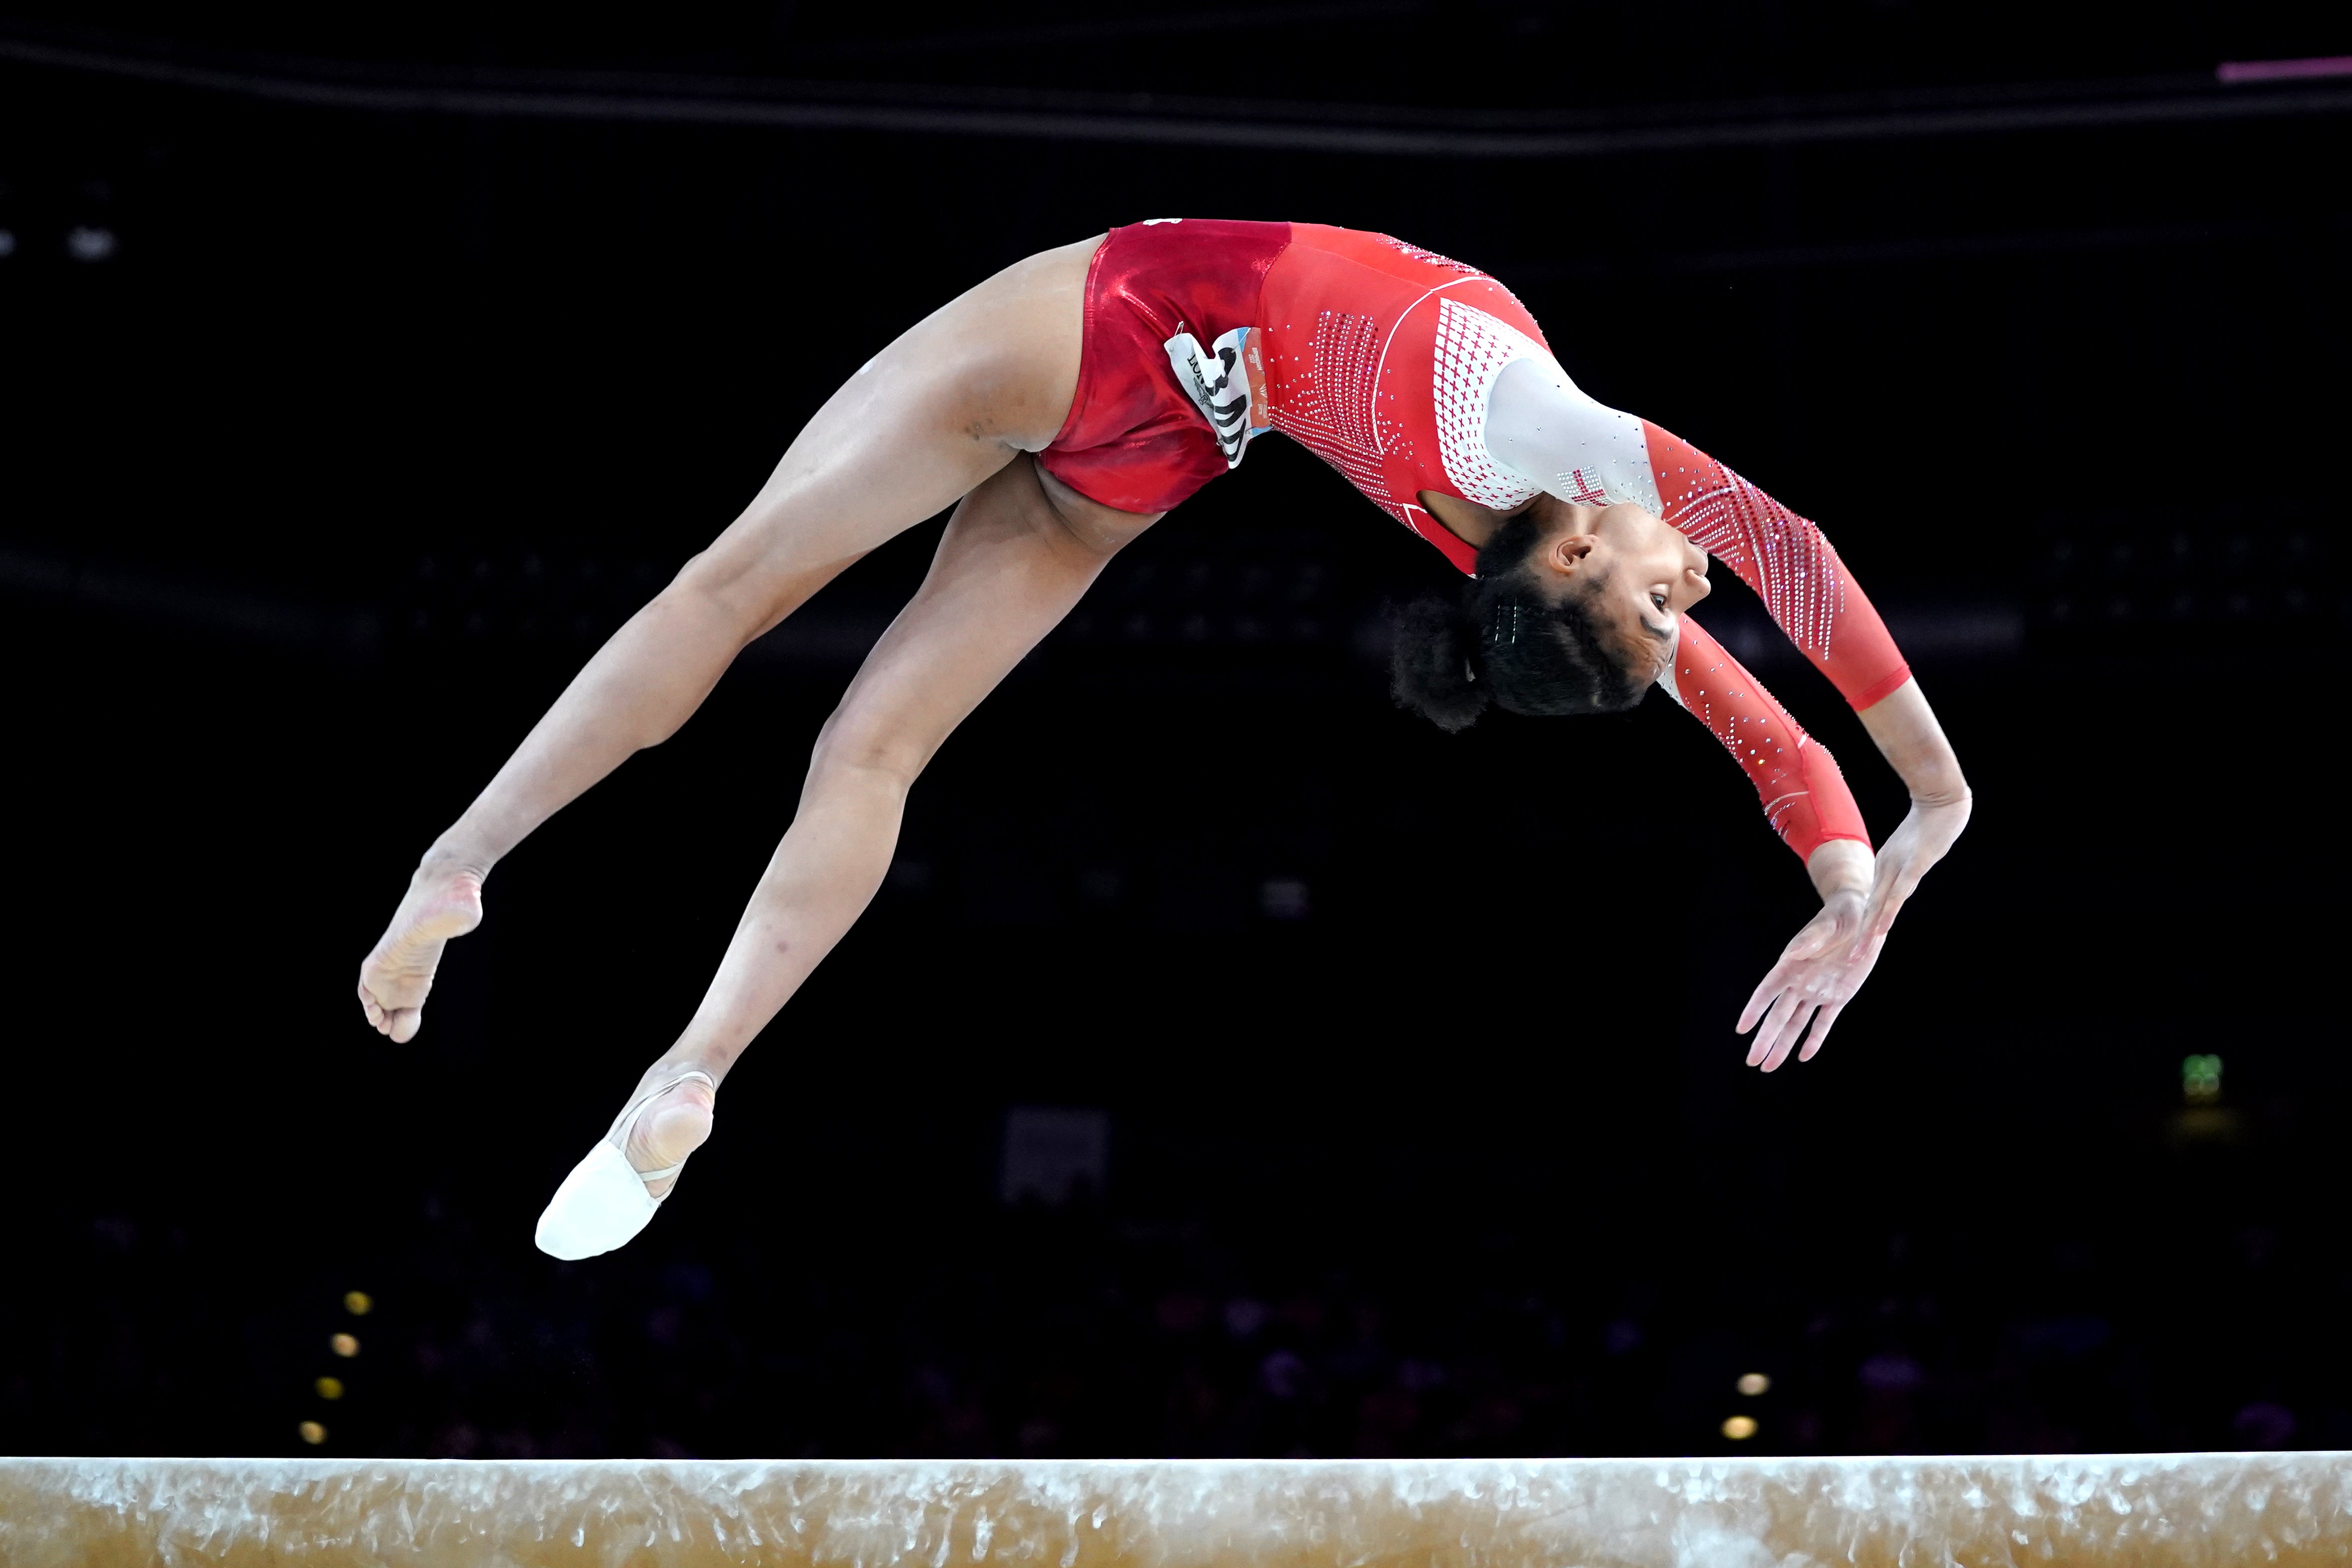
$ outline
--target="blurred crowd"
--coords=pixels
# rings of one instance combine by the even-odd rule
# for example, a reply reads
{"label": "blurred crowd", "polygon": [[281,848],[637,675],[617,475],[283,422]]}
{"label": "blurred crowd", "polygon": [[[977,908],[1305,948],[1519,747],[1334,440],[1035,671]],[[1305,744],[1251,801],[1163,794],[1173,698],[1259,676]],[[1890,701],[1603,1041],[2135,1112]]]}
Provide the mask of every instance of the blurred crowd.
{"label": "blurred crowd", "polygon": [[[641,1295],[585,1300],[448,1291],[394,1354],[408,1361],[383,1439],[390,1451],[464,1457],[590,1455],[1388,1457],[1744,1452],[2011,1452],[2352,1446],[2352,1407],[2297,1408],[2289,1390],[2260,1382],[2205,1390],[2168,1348],[2100,1300],[2095,1261],[2079,1243],[2055,1261],[2083,1295],[2077,1309],[1992,1323],[1952,1321],[1934,1290],[1825,1280],[1813,1302],[1755,1301],[1681,1299],[1662,1282],[1621,1284],[1601,1301],[1563,1299],[1535,1285],[1526,1259],[1496,1253],[1482,1276],[1428,1281],[1400,1295],[1346,1278],[1242,1271],[1192,1237],[1087,1215],[1010,1214],[957,1271],[894,1298],[888,1280],[803,1288],[797,1313],[724,1286],[725,1271],[684,1256],[662,1263]],[[1906,1237],[1883,1237],[1869,1272],[1900,1278]],[[2242,1252],[2276,1247],[2258,1230],[2235,1239]],[[924,1248],[910,1237],[905,1263],[921,1268]]]}
{"label": "blurred crowd", "polygon": [[[2140,1259],[2104,1252],[2096,1236],[2002,1243],[1900,1232],[1856,1239],[1841,1275],[1803,1264],[1712,1283],[1669,1261],[1656,1279],[1563,1269],[1557,1238],[1497,1233],[1427,1253],[1403,1226],[1384,1256],[1304,1234],[1240,1240],[1202,1225],[1142,1221],[1079,1198],[971,1209],[945,1225],[807,1246],[783,1232],[705,1251],[688,1227],[661,1227],[611,1259],[559,1266],[494,1240],[433,1200],[407,1240],[341,1282],[320,1278],[257,1310],[226,1289],[163,1315],[139,1280],[169,1272],[177,1242],[121,1216],[100,1219],[85,1237],[80,1308],[16,1325],[6,1403],[9,1448],[312,1452],[454,1457],[1348,1456],[2084,1451],[2352,1446],[2352,1400],[2314,1353],[2344,1287],[2300,1239],[2253,1224],[2217,1237],[2212,1259],[2168,1301],[2146,1294]],[[2279,1293],[2305,1292],[2302,1329],[2281,1313]]]}

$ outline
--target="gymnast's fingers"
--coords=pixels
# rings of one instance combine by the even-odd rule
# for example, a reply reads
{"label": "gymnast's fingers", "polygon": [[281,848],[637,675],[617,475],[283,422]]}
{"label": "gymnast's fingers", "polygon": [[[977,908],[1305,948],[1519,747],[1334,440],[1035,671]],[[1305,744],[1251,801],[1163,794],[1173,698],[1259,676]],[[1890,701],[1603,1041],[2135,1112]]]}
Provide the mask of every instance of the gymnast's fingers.
{"label": "gymnast's fingers", "polygon": [[1772,1002],[1787,989],[1789,973],[1794,966],[1784,960],[1773,967],[1755,989],[1744,1007],[1735,1026],[1735,1034],[1745,1034],[1755,1027]]}
{"label": "gymnast's fingers", "polygon": [[1788,1025],[1781,1032],[1769,1053],[1760,1064],[1761,1070],[1767,1073],[1774,1071],[1786,1061],[1818,1014],[1819,1003],[1811,999],[1802,999],[1793,1012]]}
{"label": "gymnast's fingers", "polygon": [[1845,1005],[1843,1000],[1827,1005],[1819,1014],[1798,1058],[1799,1061],[1810,1061],[1817,1054]]}
{"label": "gymnast's fingers", "polygon": [[1755,1067],[1765,1061],[1789,1023],[1791,1016],[1803,1003],[1797,992],[1793,988],[1784,991],[1773,1005],[1747,1055],[1747,1066]]}
{"label": "gymnast's fingers", "polygon": [[1774,998],[1783,993],[1820,949],[1813,942],[1816,930],[1822,922],[1818,916],[1786,946],[1781,956],[1751,994],[1739,1016],[1734,1033],[1745,1034],[1753,1027]]}

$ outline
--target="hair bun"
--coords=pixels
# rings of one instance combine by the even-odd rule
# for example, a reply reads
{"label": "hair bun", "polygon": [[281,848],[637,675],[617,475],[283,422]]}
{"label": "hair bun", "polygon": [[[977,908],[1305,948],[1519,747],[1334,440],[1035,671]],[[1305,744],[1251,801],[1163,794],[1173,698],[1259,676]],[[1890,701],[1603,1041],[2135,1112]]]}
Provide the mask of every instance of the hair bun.
{"label": "hair bun", "polygon": [[1472,725],[1490,703],[1489,685],[1477,676],[1477,637],[1456,605],[1432,595],[1416,600],[1394,611],[1391,656],[1392,694],[1399,706],[1418,712],[1450,733]]}

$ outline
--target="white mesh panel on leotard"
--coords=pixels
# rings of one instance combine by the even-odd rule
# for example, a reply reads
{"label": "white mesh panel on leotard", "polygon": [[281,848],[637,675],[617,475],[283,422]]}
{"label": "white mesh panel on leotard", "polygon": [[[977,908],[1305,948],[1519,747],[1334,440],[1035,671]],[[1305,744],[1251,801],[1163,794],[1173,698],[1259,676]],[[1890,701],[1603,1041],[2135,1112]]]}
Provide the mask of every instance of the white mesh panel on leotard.
{"label": "white mesh panel on leotard", "polygon": [[1511,360],[1494,378],[1484,405],[1483,447],[1492,465],[1527,487],[1518,492],[1521,500],[1537,488],[1567,501],[1593,505],[1629,501],[1662,514],[1661,500],[1641,419],[1600,404],[1580,389],[1550,355],[1540,351]]}
{"label": "white mesh panel on leotard", "polygon": [[1499,510],[1513,508],[1528,500],[1538,487],[1496,463],[1490,453],[1487,433],[1489,395],[1502,372],[1517,360],[1547,355],[1539,345],[1492,314],[1447,298],[1440,300],[1433,360],[1433,415],[1444,470],[1462,500]]}

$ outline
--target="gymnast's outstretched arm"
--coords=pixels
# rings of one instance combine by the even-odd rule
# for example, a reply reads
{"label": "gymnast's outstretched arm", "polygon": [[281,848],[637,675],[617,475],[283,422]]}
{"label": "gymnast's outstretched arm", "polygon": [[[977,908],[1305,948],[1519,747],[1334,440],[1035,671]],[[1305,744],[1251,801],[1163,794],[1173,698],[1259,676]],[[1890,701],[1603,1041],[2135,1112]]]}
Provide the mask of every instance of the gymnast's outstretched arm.
{"label": "gymnast's outstretched arm", "polygon": [[1643,444],[1664,519],[1754,588],[1789,639],[1840,689],[1912,796],[1906,818],[1877,852],[1858,926],[1829,908],[1796,938],[1748,1001],[1737,1027],[1758,1030],[1750,1059],[1775,1066],[1802,1034],[1808,1058],[1874,964],[1894,921],[1926,874],[1948,852],[1968,823],[1972,799],[1956,754],[1885,624],[1822,531],[1723,465],[1655,425],[1643,421]]}
{"label": "gymnast's outstretched arm", "polygon": [[[1903,821],[1871,858],[1864,845],[1853,845],[1855,866],[1810,868],[1819,889],[1826,872],[1840,887],[1839,897],[1824,893],[1824,910],[1791,942],[1750,997],[1737,1026],[1738,1032],[1758,1029],[1748,1058],[1751,1065],[1776,1068],[1802,1036],[1801,1060],[1815,1055],[1838,1015],[1874,968],[1895,919],[1928,870],[1944,858],[1969,823],[1973,799],[1958,761],[1915,679],[1859,714],[1865,729],[1911,792],[1911,805]],[[1858,883],[1867,893],[1858,910],[1846,889]],[[1843,843],[1823,847],[1845,853]]]}
{"label": "gymnast's outstretched arm", "polygon": [[1805,731],[1775,698],[1692,617],[1685,616],[1676,653],[1659,687],[1704,723],[1748,774],[1773,827],[1805,864],[1823,908],[1795,937],[1743,1008],[1738,1031],[1758,1030],[1748,1057],[1749,1065],[1773,1071],[1802,1043],[1801,1060],[1817,1053],[1842,1009],[1868,977],[1896,910],[1966,824],[1969,798],[1948,742],[1913,680],[1864,712],[1864,722],[1915,795],[1905,822],[1874,857],[1858,808],[1832,753]]}
{"label": "gymnast's outstretched arm", "polygon": [[1748,1060],[1770,1070],[1803,1038],[1802,1058],[1815,1054],[1842,1007],[1867,976],[1901,908],[1967,826],[1972,799],[1956,754],[1884,623],[1818,527],[1668,431],[1591,399],[1548,356],[1517,360],[1498,376],[1488,403],[1486,438],[1495,460],[1532,486],[1570,502],[1631,501],[1651,510],[1744,579],[1800,650],[1838,687],[1912,795],[1910,812],[1874,856],[1835,765],[1762,688],[1686,616],[1677,672],[1696,664],[1737,673],[1738,682],[1716,681],[1717,702],[1732,687],[1762,703],[1751,721],[1785,725],[1790,766],[1811,746],[1805,787],[1791,795],[1758,773],[1763,760],[1674,681],[1668,690],[1705,721],[1755,779],[1769,816],[1801,798],[1835,823],[1802,842],[1777,815],[1774,822],[1805,860],[1824,908],[1793,940],[1742,1011],[1738,1031],[1758,1030]]}

